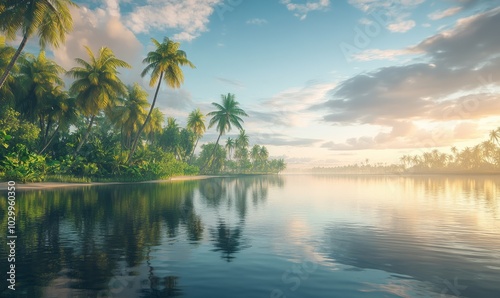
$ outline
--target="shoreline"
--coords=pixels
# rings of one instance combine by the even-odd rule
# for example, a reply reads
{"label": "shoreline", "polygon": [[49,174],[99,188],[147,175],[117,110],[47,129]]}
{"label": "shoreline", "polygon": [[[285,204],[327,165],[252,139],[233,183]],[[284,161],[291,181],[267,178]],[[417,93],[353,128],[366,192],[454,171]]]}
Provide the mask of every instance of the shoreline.
{"label": "shoreline", "polygon": [[[42,182],[16,183],[16,190],[38,190],[58,188],[66,187],[77,187],[103,185],[133,184],[144,183],[163,183],[179,181],[200,180],[212,178],[221,176],[205,175],[196,175],[194,176],[175,176],[168,179],[160,180],[137,181],[135,182],[102,182],[80,183],[54,182]],[[0,190],[7,190],[8,182],[0,182]]]}

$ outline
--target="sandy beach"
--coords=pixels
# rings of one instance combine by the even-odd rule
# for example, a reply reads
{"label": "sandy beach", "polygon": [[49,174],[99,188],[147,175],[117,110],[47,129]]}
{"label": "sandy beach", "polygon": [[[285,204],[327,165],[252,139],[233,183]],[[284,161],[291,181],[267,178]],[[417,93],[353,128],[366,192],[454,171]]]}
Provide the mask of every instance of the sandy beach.
{"label": "sandy beach", "polygon": [[[143,183],[163,183],[176,181],[198,180],[211,178],[219,176],[200,175],[195,176],[180,176],[172,177],[168,179],[164,180],[157,180],[134,182],[102,182],[80,183],[49,182],[23,183],[16,183],[16,190],[35,189],[48,189],[66,187],[77,187],[88,186],[103,185],[120,184]],[[0,182],[0,190],[7,190],[7,182]]]}

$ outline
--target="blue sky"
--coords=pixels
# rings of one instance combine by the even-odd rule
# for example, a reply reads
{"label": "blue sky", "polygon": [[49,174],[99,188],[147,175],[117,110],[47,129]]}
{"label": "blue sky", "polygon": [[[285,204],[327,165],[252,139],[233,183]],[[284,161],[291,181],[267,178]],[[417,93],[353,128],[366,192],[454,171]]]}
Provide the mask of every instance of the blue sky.
{"label": "blue sky", "polygon": [[[197,69],[185,69],[185,83],[180,89],[172,90],[165,87],[161,90],[158,105],[167,116],[174,116],[182,125],[191,110],[199,106],[204,113],[212,110],[210,103],[220,100],[220,94],[233,93],[250,116],[244,121],[251,143],[266,145],[272,157],[284,157],[292,169],[317,166],[332,166],[360,162],[368,158],[372,162],[393,163],[403,154],[420,154],[424,150],[439,148],[445,151],[454,144],[460,148],[484,140],[489,130],[499,126],[500,42],[496,28],[500,28],[500,1],[460,0],[350,0],[340,1],[316,0],[142,0],[75,1],[80,7],[73,9],[74,29],[63,46],[52,51],[55,60],[68,70],[76,57],[86,57],[83,46],[87,45],[96,50],[102,46],[109,46],[116,55],[132,64],[133,70],[122,72],[125,83],[140,82],[153,95],[147,79],[139,76],[144,66],[141,61],[152,48],[150,37],[161,40],[166,36],[179,42]],[[200,142],[214,141],[217,135],[212,128]],[[236,135],[238,131],[231,131],[228,136]]]}

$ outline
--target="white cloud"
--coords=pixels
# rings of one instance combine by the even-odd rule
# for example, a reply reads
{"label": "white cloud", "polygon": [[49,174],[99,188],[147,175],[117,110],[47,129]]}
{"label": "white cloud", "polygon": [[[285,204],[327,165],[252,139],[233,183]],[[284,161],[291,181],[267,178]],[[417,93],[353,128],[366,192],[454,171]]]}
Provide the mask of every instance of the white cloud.
{"label": "white cloud", "polygon": [[208,30],[207,26],[209,21],[209,18],[215,10],[215,6],[221,2],[221,0],[190,0],[186,1],[174,0],[149,0],[146,5],[136,7],[131,13],[126,16],[126,24],[136,33],[147,33],[153,30],[165,30],[170,29],[178,32],[174,35],[174,39],[181,41],[183,40],[188,41],[192,40]]}
{"label": "white cloud", "polygon": [[[143,47],[132,31],[125,27],[121,20],[117,0],[106,0],[105,7],[92,10],[83,6],[79,8],[71,8],[71,12],[73,20],[73,31],[67,35],[65,44],[56,49],[51,49],[55,57],[55,61],[66,69],[69,69],[75,65],[74,58],[80,58],[87,59],[88,56],[84,47],[87,46],[95,53],[103,46],[110,48],[118,58],[126,61],[130,64],[137,67],[141,65],[141,59]],[[130,77],[129,83],[139,80],[136,76],[133,81]],[[138,69],[133,72],[139,73]]]}
{"label": "white cloud", "polygon": [[298,4],[294,3],[290,0],[281,0],[280,2],[286,6],[289,11],[294,12],[295,16],[300,18],[300,20],[304,20],[309,12],[314,11],[325,10],[329,7],[330,3],[330,0],[307,1],[305,4]]}
{"label": "white cloud", "polygon": [[386,28],[392,32],[396,32],[403,33],[408,31],[412,29],[416,25],[414,21],[412,20],[408,20],[404,21],[401,21],[396,23],[390,24]]}
{"label": "white cloud", "polygon": [[441,11],[436,11],[428,15],[428,18],[432,20],[437,20],[454,15],[461,11],[462,11],[463,7],[454,7]]}
{"label": "white cloud", "polygon": [[412,11],[426,0],[398,0],[400,1],[392,0],[349,0],[349,4],[357,8],[367,14],[377,15],[379,19],[383,19],[385,24],[386,28],[392,32],[397,32],[402,33],[412,29],[415,25],[415,21],[408,19],[411,15]]}
{"label": "white cloud", "polygon": [[403,50],[398,49],[394,50],[394,49],[383,50],[377,49],[369,49],[353,55],[351,58],[358,61],[362,61],[383,60],[395,60],[397,57],[405,55],[415,54],[415,52],[407,49],[401,49]]}
{"label": "white cloud", "polygon": [[254,19],[250,19],[246,21],[247,24],[254,25],[263,25],[268,23],[269,22],[265,19],[255,18]]}

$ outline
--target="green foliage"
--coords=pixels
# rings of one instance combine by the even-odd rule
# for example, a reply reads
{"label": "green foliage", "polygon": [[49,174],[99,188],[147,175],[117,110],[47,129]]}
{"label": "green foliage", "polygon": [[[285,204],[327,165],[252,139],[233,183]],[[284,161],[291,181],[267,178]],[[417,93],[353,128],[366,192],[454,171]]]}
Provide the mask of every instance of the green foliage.
{"label": "green foliage", "polygon": [[40,132],[40,129],[35,125],[25,120],[21,119],[20,113],[11,108],[7,108],[7,109],[0,111],[0,126],[4,132],[10,136],[9,140],[4,140],[5,144],[12,146],[16,144],[21,144],[25,145],[29,148],[34,148]]}
{"label": "green foliage", "polygon": [[2,175],[1,179],[25,182],[34,182],[43,180],[46,172],[46,168],[45,157],[29,151],[25,145],[21,144],[16,144],[14,150],[12,150],[0,160],[0,175]]}

